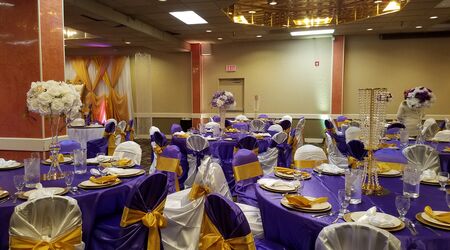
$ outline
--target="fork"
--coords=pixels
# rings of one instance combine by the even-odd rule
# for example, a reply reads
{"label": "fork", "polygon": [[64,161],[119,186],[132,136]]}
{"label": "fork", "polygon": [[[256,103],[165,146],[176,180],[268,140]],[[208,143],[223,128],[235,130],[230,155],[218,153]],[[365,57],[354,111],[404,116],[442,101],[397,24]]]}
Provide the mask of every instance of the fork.
{"label": "fork", "polygon": [[11,196],[9,196],[9,197],[0,201],[0,204],[2,204],[10,200],[11,200]]}
{"label": "fork", "polygon": [[343,215],[342,213],[339,213],[337,217],[331,224],[335,224],[336,223],[341,219],[342,219]]}

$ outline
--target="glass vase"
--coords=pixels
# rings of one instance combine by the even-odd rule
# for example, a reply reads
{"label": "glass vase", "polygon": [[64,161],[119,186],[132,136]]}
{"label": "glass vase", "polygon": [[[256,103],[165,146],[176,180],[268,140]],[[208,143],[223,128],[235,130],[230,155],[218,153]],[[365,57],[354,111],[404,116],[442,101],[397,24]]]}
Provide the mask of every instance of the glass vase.
{"label": "glass vase", "polygon": [[224,134],[225,132],[225,125],[226,113],[226,109],[224,108],[219,108],[220,124],[221,134]]}
{"label": "glass vase", "polygon": [[58,141],[59,121],[59,116],[56,117],[52,116],[50,118],[50,123],[52,135],[51,143],[49,147],[50,153],[50,157],[51,163],[50,168],[47,174],[47,179],[52,180],[54,180],[63,178],[63,174],[61,169],[60,166],[58,158],[60,151],[60,145]]}

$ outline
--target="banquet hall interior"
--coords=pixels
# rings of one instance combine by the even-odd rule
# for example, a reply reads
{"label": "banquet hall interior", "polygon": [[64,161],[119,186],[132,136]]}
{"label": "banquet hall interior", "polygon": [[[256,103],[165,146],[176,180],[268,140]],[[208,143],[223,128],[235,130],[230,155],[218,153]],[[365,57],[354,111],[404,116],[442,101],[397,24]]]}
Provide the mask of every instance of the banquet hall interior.
{"label": "banquet hall interior", "polygon": [[450,105],[450,0],[4,0],[0,2],[0,249],[149,249],[193,249],[337,249],[450,249]]}

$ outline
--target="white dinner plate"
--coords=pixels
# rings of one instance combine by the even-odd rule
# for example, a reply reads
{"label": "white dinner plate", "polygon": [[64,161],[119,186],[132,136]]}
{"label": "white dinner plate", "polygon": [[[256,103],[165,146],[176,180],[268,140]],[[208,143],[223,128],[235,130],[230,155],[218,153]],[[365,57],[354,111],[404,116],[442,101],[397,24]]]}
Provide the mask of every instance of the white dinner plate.
{"label": "white dinner plate", "polygon": [[262,184],[260,187],[269,191],[280,193],[284,193],[295,192],[296,190],[296,188],[295,187],[281,186],[274,186],[276,187],[264,185]]}
{"label": "white dinner plate", "polygon": [[[310,207],[298,207],[290,205],[288,201],[284,196],[281,200],[282,205],[295,209],[298,209],[312,212],[328,210],[331,209],[332,205],[328,202],[318,203],[319,204],[314,204]],[[305,196],[305,198],[312,199],[317,198],[315,197]]]}
{"label": "white dinner plate", "polygon": [[[41,189],[46,192],[51,193],[54,195],[60,195],[66,193],[67,190],[65,188],[59,187],[45,187]],[[34,193],[38,191],[38,189],[32,189],[34,190],[30,190],[23,193],[22,196],[27,199]]]}
{"label": "white dinner plate", "polygon": [[[443,226],[448,227],[450,227],[450,224],[448,223],[443,222],[435,219],[429,216],[424,212],[422,212],[421,215],[423,219],[431,223],[432,223]],[[436,214],[439,214],[444,213],[447,211],[432,211]]]}
{"label": "white dinner plate", "polygon": [[[67,163],[72,161],[72,158],[70,157],[64,156],[64,160],[61,162],[58,163],[62,164]],[[51,164],[51,160],[50,159],[46,159],[44,162],[44,164]]]}
{"label": "white dinner plate", "polygon": [[386,172],[380,173],[377,174],[380,176],[398,176],[402,173],[401,172],[397,170],[392,169]]}
{"label": "white dinner plate", "polygon": [[[396,217],[388,214],[377,212],[376,213],[374,216],[378,217],[381,219],[386,220],[391,222],[391,226],[376,225],[378,224],[374,222],[376,221],[370,221],[369,223],[374,226],[385,229],[393,228],[397,227],[401,225],[402,221]],[[351,219],[354,221],[356,221],[366,213],[366,211],[361,211],[357,212],[352,212],[351,215]]]}
{"label": "white dinner plate", "polygon": [[79,184],[78,186],[82,188],[89,189],[93,189],[109,187],[117,185],[121,183],[121,180],[119,179],[117,179],[116,182],[112,183],[100,184],[95,183],[89,180],[84,181]]}
{"label": "white dinner plate", "polygon": [[113,171],[109,171],[107,167],[106,170],[106,172],[110,173],[108,174],[113,174],[119,177],[129,177],[141,175],[145,173],[145,170],[141,169],[117,169]]}
{"label": "white dinner plate", "polygon": [[15,163],[10,165],[6,167],[4,167],[0,166],[0,171],[3,170],[8,170],[15,169],[23,167],[23,164],[19,162],[15,162]]}

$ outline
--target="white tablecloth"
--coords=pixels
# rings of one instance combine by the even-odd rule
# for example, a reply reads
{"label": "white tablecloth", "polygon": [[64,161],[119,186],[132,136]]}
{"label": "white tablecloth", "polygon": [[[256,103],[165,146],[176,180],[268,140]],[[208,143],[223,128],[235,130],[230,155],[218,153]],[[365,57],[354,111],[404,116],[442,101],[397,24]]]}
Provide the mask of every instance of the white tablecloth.
{"label": "white tablecloth", "polygon": [[73,140],[78,141],[83,149],[86,149],[87,141],[100,138],[103,136],[104,128],[105,127],[81,127],[79,128],[68,128],[67,131],[68,137]]}

